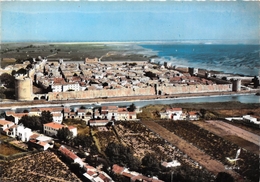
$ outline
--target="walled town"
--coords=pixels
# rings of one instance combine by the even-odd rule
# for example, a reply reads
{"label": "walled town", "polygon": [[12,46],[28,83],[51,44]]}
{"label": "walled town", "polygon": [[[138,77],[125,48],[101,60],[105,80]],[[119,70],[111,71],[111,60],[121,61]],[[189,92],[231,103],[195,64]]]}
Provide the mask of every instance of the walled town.
{"label": "walled town", "polygon": [[[40,57],[39,59],[33,59],[32,64],[28,61],[18,65],[14,65],[12,70],[17,70],[25,67],[27,72],[15,74],[15,95],[17,100],[22,101],[28,101],[42,99],[51,101],[58,100],[72,100],[77,99],[100,98],[115,97],[138,96],[164,95],[198,93],[224,92],[241,91],[241,79],[235,79],[225,80],[218,77],[207,72],[203,74],[199,73],[197,68],[183,68],[179,69],[169,63],[166,63],[162,65],[153,63],[151,61],[129,62],[103,62],[97,58],[91,59],[87,58],[81,62],[67,62],[62,59],[55,61],[49,61]],[[39,93],[34,93],[33,87],[36,86],[47,91]],[[10,72],[11,70],[6,69],[2,72]]]}

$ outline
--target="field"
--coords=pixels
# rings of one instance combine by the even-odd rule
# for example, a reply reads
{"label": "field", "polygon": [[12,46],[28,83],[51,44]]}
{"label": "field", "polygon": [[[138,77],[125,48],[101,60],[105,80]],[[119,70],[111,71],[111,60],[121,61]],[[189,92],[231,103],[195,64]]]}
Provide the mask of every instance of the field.
{"label": "field", "polygon": [[[226,165],[230,165],[227,162],[226,157],[234,158],[237,151],[240,147],[208,131],[203,129],[198,126],[186,121],[160,121],[156,122],[171,132],[177,135],[189,143],[190,143],[215,159]],[[252,153],[243,149],[240,155],[240,157],[244,160],[236,162],[239,167],[235,171],[253,181],[259,181],[259,172],[258,168],[259,166],[258,155]]]}
{"label": "field", "polygon": [[9,161],[4,161],[0,162],[1,173],[0,176],[0,181],[3,182],[24,181],[28,182],[43,181],[47,182],[76,181],[74,182],[80,181],[69,169],[56,155],[48,151],[44,151],[36,154],[31,155],[17,159]]}
{"label": "field", "polygon": [[150,130],[140,122],[136,121],[127,121],[129,122],[121,121],[117,121],[115,124],[115,128],[118,134],[120,142],[125,145],[129,147],[134,151],[134,155],[140,160],[148,153],[154,153],[158,161],[169,161],[176,160],[181,163],[182,166],[168,169],[176,175],[183,176],[185,180],[189,179],[193,181],[200,181],[203,179],[206,181],[210,181],[214,179],[213,175],[206,170],[195,161],[193,160],[174,145],[171,144],[165,140],[155,133]]}
{"label": "field", "polygon": [[[9,44],[2,44],[1,54],[3,58],[14,58],[17,60],[25,60],[29,58],[39,58],[37,56],[46,57],[50,60],[59,60],[61,57],[65,61],[82,61],[86,58],[93,58],[98,57],[99,59],[101,56],[103,61],[144,61],[149,59],[141,53],[133,53],[136,52],[141,52],[140,48],[129,45],[119,44],[114,45],[112,44],[90,43],[70,43],[72,44],[66,43],[34,43],[11,43]],[[4,67],[9,64],[15,64],[15,62],[10,59],[6,59],[6,61],[1,61],[1,66]]]}
{"label": "field", "polygon": [[16,154],[23,152],[23,151],[16,148],[9,144],[4,143],[0,143],[0,154],[3,155],[8,156]]}

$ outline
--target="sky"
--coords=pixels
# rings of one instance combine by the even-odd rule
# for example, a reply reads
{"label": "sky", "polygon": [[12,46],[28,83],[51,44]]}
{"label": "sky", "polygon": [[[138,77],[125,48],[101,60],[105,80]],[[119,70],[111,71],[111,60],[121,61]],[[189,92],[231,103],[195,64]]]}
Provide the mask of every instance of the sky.
{"label": "sky", "polygon": [[1,1],[1,42],[66,42],[109,41],[113,42],[122,41],[174,41],[203,40],[213,40],[234,41],[238,43],[249,43],[253,40],[259,40],[259,19],[260,13],[259,2],[208,2],[194,1],[190,2],[184,1],[166,1],[157,2],[153,1],[112,1],[108,2],[102,1],[31,1]]}

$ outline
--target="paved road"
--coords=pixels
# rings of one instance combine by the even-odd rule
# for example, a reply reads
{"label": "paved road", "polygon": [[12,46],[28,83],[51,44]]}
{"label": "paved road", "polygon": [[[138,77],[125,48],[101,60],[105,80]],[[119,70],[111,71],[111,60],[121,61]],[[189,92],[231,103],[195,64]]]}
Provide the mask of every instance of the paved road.
{"label": "paved road", "polygon": [[260,136],[257,135],[245,130],[230,124],[224,122],[219,120],[210,120],[206,121],[206,122],[211,124],[215,126],[220,128],[226,132],[230,135],[236,135],[240,137],[257,145],[260,146]]}
{"label": "paved road", "polygon": [[171,143],[173,145],[177,147],[182,151],[185,153],[195,161],[199,163],[200,165],[204,167],[209,171],[216,175],[220,172],[226,172],[230,174],[234,177],[236,182],[240,182],[244,181],[242,177],[239,174],[232,170],[228,169],[226,169],[224,165],[220,162],[211,158],[211,157],[196,147],[187,142],[158,124],[152,121],[142,121],[143,124],[148,128],[154,132],[158,134],[164,139]]}

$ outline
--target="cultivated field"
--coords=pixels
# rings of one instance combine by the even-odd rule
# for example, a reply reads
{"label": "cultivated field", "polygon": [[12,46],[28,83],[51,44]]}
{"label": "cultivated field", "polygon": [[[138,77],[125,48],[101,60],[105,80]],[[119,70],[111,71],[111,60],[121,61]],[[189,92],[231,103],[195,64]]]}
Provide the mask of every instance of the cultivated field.
{"label": "cultivated field", "polygon": [[199,181],[203,179],[203,181],[211,181],[214,179],[213,175],[206,170],[196,162],[193,160],[173,144],[173,145],[169,143],[159,136],[147,128],[140,122],[132,121],[124,122],[126,121],[119,122],[119,121],[114,124],[120,138],[121,142],[127,146],[132,148],[134,152],[134,155],[140,159],[144,157],[148,153],[154,153],[158,160],[159,161],[178,160],[182,165],[179,167],[172,168],[171,171],[176,174],[182,175],[187,177],[188,176],[192,177],[192,181]]}
{"label": "cultivated field", "polygon": [[[171,132],[185,140],[187,142],[196,147],[210,156],[214,159],[226,165],[231,165],[227,162],[226,157],[235,158],[237,151],[240,147],[208,131],[203,129],[198,126],[186,121],[160,121],[156,122]],[[237,161],[237,168],[234,168],[235,171],[253,181],[259,181],[259,160],[258,155],[244,149],[243,148],[239,157],[244,160]]]}

